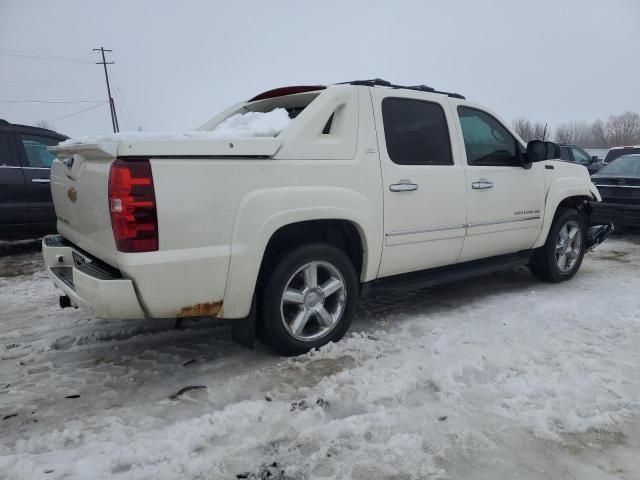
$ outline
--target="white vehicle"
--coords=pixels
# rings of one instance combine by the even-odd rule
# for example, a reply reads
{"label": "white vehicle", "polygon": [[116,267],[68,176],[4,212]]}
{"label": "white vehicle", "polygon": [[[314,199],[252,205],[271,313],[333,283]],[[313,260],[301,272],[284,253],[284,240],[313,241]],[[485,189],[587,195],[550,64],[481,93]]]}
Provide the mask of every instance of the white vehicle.
{"label": "white vehicle", "polygon": [[[548,159],[558,157],[557,145],[533,141],[528,146],[492,112],[457,95],[424,87],[398,87],[378,79],[329,86],[289,87],[266,92],[211,119],[194,136],[97,139],[51,148],[58,156],[52,167],[51,184],[60,234],[43,239],[43,254],[53,281],[62,290],[61,305],[88,308],[104,319],[175,318],[198,316],[237,319],[234,335],[251,343],[256,321],[268,342],[280,352],[297,353],[340,339],[353,319],[359,296],[375,290],[398,291],[527,264],[538,277],[555,283],[575,276],[585,252],[607,237],[611,226],[590,227],[590,202],[602,200],[583,166]],[[220,138],[221,124],[286,108],[286,128],[270,137],[234,137],[233,129]]]}

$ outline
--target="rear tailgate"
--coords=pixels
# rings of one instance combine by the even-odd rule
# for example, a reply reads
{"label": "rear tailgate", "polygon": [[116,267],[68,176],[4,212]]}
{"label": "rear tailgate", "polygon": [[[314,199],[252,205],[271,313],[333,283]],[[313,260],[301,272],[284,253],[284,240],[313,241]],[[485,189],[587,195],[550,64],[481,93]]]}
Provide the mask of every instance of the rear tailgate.
{"label": "rear tailgate", "polygon": [[119,144],[115,142],[84,144],[50,148],[57,156],[51,167],[51,188],[57,219],[57,226],[59,233],[79,247],[117,268],[116,248],[111,226],[108,199],[108,182],[110,165],[116,158]]}
{"label": "rear tailgate", "polygon": [[[96,143],[84,143],[48,148],[58,156],[51,168],[51,187],[57,218],[58,232],[78,247],[118,269],[118,253],[112,229],[108,196],[108,183],[110,166],[119,157],[158,160],[198,159],[205,162],[219,159],[264,158],[271,156],[280,148],[282,141],[275,138],[247,138],[227,140],[202,138],[128,139],[123,134],[119,141],[108,141]],[[172,185],[176,192],[189,185]],[[197,176],[200,169],[193,169],[191,174]],[[171,190],[164,193],[171,199]],[[198,218],[188,220],[198,222]],[[162,250],[162,241],[158,249]],[[164,225],[165,229],[172,225]]]}

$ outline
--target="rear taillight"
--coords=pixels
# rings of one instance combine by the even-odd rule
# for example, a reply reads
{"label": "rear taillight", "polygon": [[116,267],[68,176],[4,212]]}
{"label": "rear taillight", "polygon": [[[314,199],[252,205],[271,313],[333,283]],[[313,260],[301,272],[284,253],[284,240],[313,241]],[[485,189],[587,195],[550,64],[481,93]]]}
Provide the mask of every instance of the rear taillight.
{"label": "rear taillight", "polygon": [[133,159],[129,160],[117,159],[111,166],[109,176],[109,189],[108,193],[111,222],[117,249],[122,252],[145,252],[158,250],[158,228],[154,187],[150,163],[148,159]]}

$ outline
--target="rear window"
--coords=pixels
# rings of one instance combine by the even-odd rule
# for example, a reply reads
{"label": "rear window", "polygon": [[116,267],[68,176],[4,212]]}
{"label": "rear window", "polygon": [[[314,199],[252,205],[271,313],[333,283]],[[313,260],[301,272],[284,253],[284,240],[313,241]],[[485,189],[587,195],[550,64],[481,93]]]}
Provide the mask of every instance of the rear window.
{"label": "rear window", "polygon": [[255,96],[259,100],[252,100],[233,111],[227,111],[214,117],[199,127],[198,130],[202,130],[209,131],[213,130],[223,122],[234,116],[256,113],[268,114],[273,111],[282,109],[285,110],[290,120],[294,119],[318,97],[325,90],[313,90],[289,95],[261,98],[262,95]]}
{"label": "rear window", "polygon": [[448,127],[443,109],[439,104],[420,100],[388,97],[382,101],[382,111],[386,144],[389,156],[394,163],[404,165],[453,165]]}
{"label": "rear window", "polygon": [[640,148],[636,148],[632,147],[633,148],[628,148],[610,149],[607,153],[604,159],[604,163],[609,163],[618,158],[624,155],[635,154],[640,154]]}

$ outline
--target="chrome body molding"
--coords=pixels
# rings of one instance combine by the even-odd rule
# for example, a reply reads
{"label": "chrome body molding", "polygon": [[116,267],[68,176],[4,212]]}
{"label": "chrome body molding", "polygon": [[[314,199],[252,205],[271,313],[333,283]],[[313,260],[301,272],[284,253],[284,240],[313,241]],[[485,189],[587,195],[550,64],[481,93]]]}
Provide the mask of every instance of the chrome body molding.
{"label": "chrome body molding", "polygon": [[390,232],[385,234],[386,237],[391,237],[418,234],[429,233],[475,227],[487,226],[526,221],[537,220],[541,218],[541,216],[531,216],[514,219],[507,219],[474,223],[470,224],[461,224],[455,225],[439,226],[421,229],[402,230]]}
{"label": "chrome body molding", "polygon": [[611,185],[596,185],[596,187],[601,188],[625,188],[640,189],[640,185],[626,185],[615,184]]}
{"label": "chrome body molding", "polygon": [[399,236],[415,234],[429,233],[441,231],[453,230],[466,228],[467,224],[460,224],[458,225],[453,225],[432,227],[423,229],[418,229],[402,230],[386,233],[387,237]]}
{"label": "chrome body molding", "polygon": [[508,219],[489,221],[467,224],[467,228],[475,227],[495,225],[510,223],[537,220],[542,217],[538,215],[536,216],[531,216],[520,218],[512,219]]}
{"label": "chrome body molding", "polygon": [[50,170],[50,168],[48,167],[28,167],[9,165],[0,165],[0,168],[15,169],[34,170]]}

